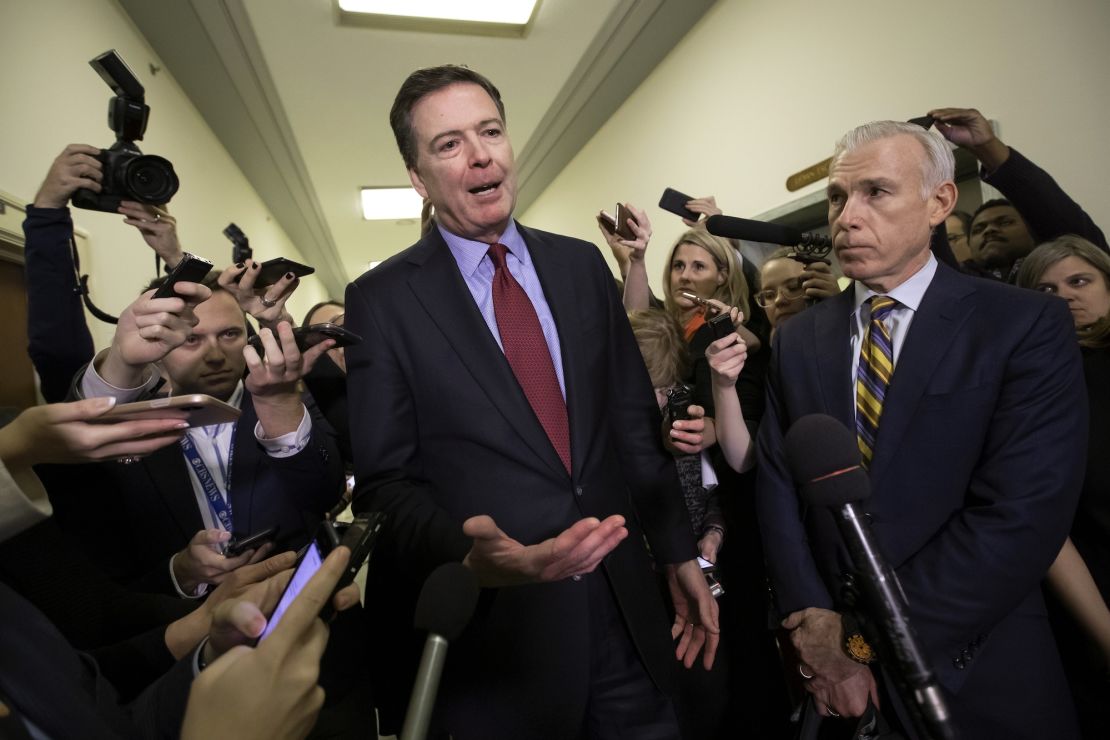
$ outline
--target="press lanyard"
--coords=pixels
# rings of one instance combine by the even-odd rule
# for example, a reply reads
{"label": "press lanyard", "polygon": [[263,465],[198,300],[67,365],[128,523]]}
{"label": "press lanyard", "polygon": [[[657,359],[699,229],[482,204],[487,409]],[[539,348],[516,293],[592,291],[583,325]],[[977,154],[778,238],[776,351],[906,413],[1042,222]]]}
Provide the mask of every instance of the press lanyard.
{"label": "press lanyard", "polygon": [[224,477],[226,498],[221,492],[219,488],[188,434],[181,438],[180,443],[188,463],[200,482],[212,513],[216,519],[226,531],[232,532],[232,507],[230,499],[231,473],[234,451],[236,428],[233,424],[226,467],[222,464],[217,443],[213,445]]}

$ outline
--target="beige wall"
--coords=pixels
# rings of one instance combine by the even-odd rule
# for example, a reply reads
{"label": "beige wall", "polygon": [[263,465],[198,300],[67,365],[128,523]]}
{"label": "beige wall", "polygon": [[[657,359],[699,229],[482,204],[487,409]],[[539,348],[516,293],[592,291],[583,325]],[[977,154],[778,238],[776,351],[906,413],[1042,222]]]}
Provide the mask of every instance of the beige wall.
{"label": "beige wall", "polygon": [[655,207],[665,186],[696,196],[714,194],[727,214],[751,217],[825,186],[823,181],[795,194],[786,192],[786,177],[829,156],[836,137],[856,124],[879,118],[909,118],[941,106],[976,107],[1000,124],[1000,136],[1048,170],[1103,228],[1110,228],[1110,198],[1106,197],[1110,156],[1110,3],[1105,0],[936,0],[926,3],[903,0],[856,0],[845,4],[816,0],[719,0],[521,218],[529,225],[586,238],[604,246],[591,215],[621,199],[647,208],[656,233],[648,257],[649,275],[656,290],[667,250],[684,227],[678,219]]}
{"label": "beige wall", "polygon": [[[146,101],[152,108],[146,137],[138,144],[144,152],[161,155],[173,162],[182,187],[169,206],[178,219],[183,247],[224,267],[230,262],[231,245],[220,232],[232,220],[248,234],[257,260],[280,256],[304,260],[166,69],[152,75],[149,64],[162,64],[114,0],[5,0],[0,6],[0,97],[3,123],[0,127],[0,189],[25,202],[31,202],[54,157],[71,141],[105,147],[114,139],[105,119],[111,91],[86,62],[107,49],[116,48],[146,88]],[[96,304],[116,315],[154,274],[153,253],[121,216],[73,209],[75,224],[89,233],[89,249],[82,259]],[[321,283],[310,276],[290,302],[291,313],[299,319],[311,305],[327,296]],[[88,317],[98,348],[111,340],[111,327]]]}

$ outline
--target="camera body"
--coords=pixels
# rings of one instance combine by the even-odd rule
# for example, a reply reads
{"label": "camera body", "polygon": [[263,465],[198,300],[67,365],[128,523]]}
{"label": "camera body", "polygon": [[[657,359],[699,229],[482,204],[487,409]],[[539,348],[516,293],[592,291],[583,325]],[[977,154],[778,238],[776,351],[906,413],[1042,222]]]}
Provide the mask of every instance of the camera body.
{"label": "camera body", "polygon": [[89,62],[116,94],[109,102],[108,123],[118,138],[110,148],[101,150],[98,158],[102,165],[101,192],[97,193],[87,189],[78,189],[71,200],[75,207],[114,213],[118,210],[121,201],[130,200],[153,205],[166,204],[179,189],[179,181],[171,163],[164,158],[154,155],[144,155],[134,142],[143,138],[149,116],[149,107],[144,102],[145,90],[120,56],[112,49]]}

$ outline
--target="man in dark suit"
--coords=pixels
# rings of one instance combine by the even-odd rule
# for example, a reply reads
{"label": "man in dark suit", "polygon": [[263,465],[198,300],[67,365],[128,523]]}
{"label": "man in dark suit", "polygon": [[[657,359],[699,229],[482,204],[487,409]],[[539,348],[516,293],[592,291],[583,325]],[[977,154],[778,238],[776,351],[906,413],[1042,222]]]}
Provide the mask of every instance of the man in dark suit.
{"label": "man in dark suit", "polygon": [[[164,448],[148,456],[44,474],[61,527],[77,536],[94,561],[115,578],[140,590],[193,597],[203,594],[208,584],[218,584],[228,572],[265,553],[261,550],[225,558],[220,549],[235,534],[243,536],[277,525],[281,544],[295,549],[307,542],[316,523],[338,501],[344,486],[342,463],[335,443],[305,406],[297,386],[303,367],[328,346],[326,342],[299,355],[287,324],[279,325],[281,344],[268,328],[261,330],[266,361],[246,345],[246,323],[236,297],[209,279],[207,285],[178,284],[179,297],[158,299],[146,293],[122,312],[112,346],[97,356],[75,382],[74,396],[114,396],[121,402],[152,397],[161,383],[158,361],[176,394],[204,393],[242,409],[238,422],[190,429],[181,444]],[[114,528],[120,534],[105,537]]]}
{"label": "man in dark suit", "polygon": [[673,464],[661,446],[659,410],[602,254],[591,244],[523,227],[512,220],[517,180],[500,95],[487,79],[463,67],[442,67],[414,72],[405,82],[394,103],[391,122],[415,189],[435,205],[436,226],[418,243],[359,278],[346,292],[346,324],[365,341],[347,349],[352,440],[357,480],[355,510],[382,509],[391,515],[390,607],[399,602],[411,609],[411,598],[431,569],[446,561],[462,561],[476,572],[485,590],[473,623],[451,651],[440,696],[438,727],[458,738],[615,736],[674,737],[678,730],[664,693],[675,652],[667,638],[668,619],[643,541],[667,574],[677,613],[671,631],[683,635],[676,653],[691,665],[704,641],[708,666],[716,647],[716,606],[701,575]]}
{"label": "man in dark suit", "polygon": [[1074,719],[1038,585],[1067,535],[1082,476],[1086,417],[1082,375],[1066,308],[1058,299],[958,274],[929,255],[930,231],[943,222],[956,201],[952,155],[944,141],[911,124],[880,122],[856,128],[838,143],[829,176],[829,223],[836,252],[854,287],[796,316],[777,336],[770,369],[768,407],[758,441],[758,511],[776,598],[800,657],[798,668],[820,714],[858,716],[881,697],[864,648],[844,625],[841,583],[851,564],[829,513],[801,506],[787,471],[782,436],[795,420],[812,412],[831,415],[856,431],[873,493],[864,506],[881,548],[902,582],[915,628],[952,706],[955,722],[967,738],[1074,737]]}

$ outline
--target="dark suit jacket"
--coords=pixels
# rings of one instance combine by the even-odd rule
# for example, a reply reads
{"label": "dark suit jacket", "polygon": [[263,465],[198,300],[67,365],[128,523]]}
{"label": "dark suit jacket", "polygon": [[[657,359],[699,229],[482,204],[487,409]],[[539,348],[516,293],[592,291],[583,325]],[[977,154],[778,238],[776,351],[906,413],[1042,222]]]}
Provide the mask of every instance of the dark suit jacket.
{"label": "dark suit jacket", "polygon": [[[465,284],[454,259],[438,230],[355,281],[346,294],[346,325],[365,341],[347,349],[352,442],[356,463],[355,510],[379,509],[389,513],[397,579],[386,599],[408,590],[408,601],[434,566],[464,558],[471,544],[459,526],[468,517],[488,513],[508,535],[528,545],[553,537],[581,518],[624,514],[631,535],[605,560],[604,571],[642,658],[656,683],[667,687],[674,660],[668,636],[668,620],[644,545],[645,534],[657,561],[668,564],[692,559],[696,551],[672,461],[661,446],[659,414],[648,377],[604,259],[593,244],[520,227],[559,331],[566,385],[573,471],[569,476],[535,416]],[[468,633],[452,648],[441,702],[456,737],[573,736],[578,730],[589,682],[590,656],[587,583],[570,580],[486,591]]]}
{"label": "dark suit jacket", "polygon": [[[881,547],[903,583],[915,628],[944,687],[953,694],[956,715],[967,737],[1069,737],[1071,711],[1038,585],[1064,542],[1074,511],[1083,469],[1087,416],[1083,378],[1071,320],[1062,300],[971,277],[939,265],[906,337],[885,402],[870,474],[872,494],[864,506]],[[841,572],[851,567],[829,512],[806,509],[797,499],[785,462],[782,437],[796,419],[811,412],[829,414],[854,430],[849,329],[853,293],[850,289],[796,316],[777,334],[768,381],[768,406],[758,441],[759,515],[776,597],[782,612],[837,605]]]}
{"label": "dark suit jacket", "polygon": [[192,677],[192,654],[178,663],[164,676],[149,688],[129,708],[121,707],[112,688],[100,675],[95,661],[75,651],[44,616],[6,586],[0,584],[0,692],[22,718],[29,720],[49,737],[68,738],[175,737],[179,734]]}
{"label": "dark suit jacket", "polygon": [[55,402],[64,400],[75,372],[94,356],[93,338],[87,326],[81,296],[74,291],[76,284],[71,246],[73,225],[68,208],[38,208],[28,204],[23,227],[25,238],[25,275],[28,305],[28,352],[40,380],[40,389],[46,401]]}
{"label": "dark suit jacket", "polygon": [[[169,573],[168,560],[204,527],[181,448],[174,443],[128,466],[114,461],[82,466],[44,466],[40,472],[62,529],[78,539],[87,555],[116,580],[146,592],[176,594]],[[257,417],[248,392],[244,392],[241,417],[236,428],[232,469],[231,498],[236,534],[247,535],[278,524],[280,546],[296,549],[308,542],[316,524],[339,499],[344,485],[342,462],[334,440],[325,432],[318,413],[308,404],[314,420],[309,444],[298,454],[287,458],[270,458],[253,436]]]}

